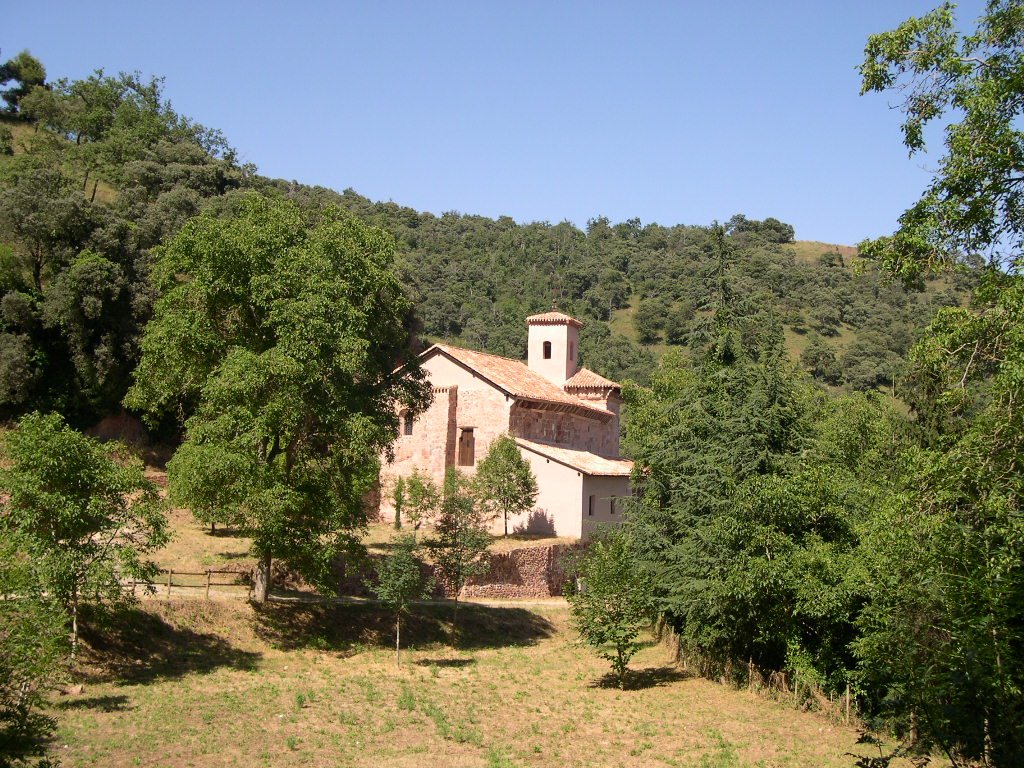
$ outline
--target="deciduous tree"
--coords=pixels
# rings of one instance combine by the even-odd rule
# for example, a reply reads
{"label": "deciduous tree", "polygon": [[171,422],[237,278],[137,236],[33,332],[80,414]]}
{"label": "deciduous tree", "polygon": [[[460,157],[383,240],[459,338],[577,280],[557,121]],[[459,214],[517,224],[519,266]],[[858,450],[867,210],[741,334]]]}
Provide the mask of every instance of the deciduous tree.
{"label": "deciduous tree", "polygon": [[127,403],[154,416],[195,410],[186,423],[186,439],[168,466],[170,497],[184,506],[217,504],[251,536],[257,561],[255,600],[267,599],[272,558],[283,557],[316,585],[330,589],[333,564],[343,550],[358,545],[354,534],[367,521],[363,499],[376,480],[378,455],[391,444],[398,427],[395,403],[418,411],[430,397],[415,359],[409,355],[411,303],[391,269],[395,243],[390,236],[331,209],[307,216],[296,205],[251,194],[239,201],[230,217],[200,216],[158,253],[155,275],[160,297],[142,343],[143,353]]}
{"label": "deciduous tree", "polygon": [[537,482],[527,461],[523,458],[513,437],[506,434],[496,439],[491,445],[486,456],[479,464],[474,479],[474,494],[485,513],[492,517],[502,517],[504,521],[504,535],[508,536],[508,521],[510,517],[530,510],[535,503],[538,491]]}
{"label": "deciduous tree", "polygon": [[446,475],[440,512],[434,523],[434,536],[426,543],[432,551],[437,572],[454,600],[452,630],[453,641],[457,642],[459,594],[470,578],[486,573],[489,566],[487,552],[491,539],[482,516],[469,489],[467,479],[454,468],[449,468]]}
{"label": "deciduous tree", "polygon": [[414,534],[401,534],[392,541],[392,551],[378,564],[376,579],[370,586],[379,599],[383,602],[394,612],[396,637],[396,665],[400,665],[400,633],[401,619],[408,611],[410,604],[429,595],[433,587],[433,583],[424,573],[423,565],[417,554],[419,545]]}
{"label": "deciduous tree", "polygon": [[591,540],[584,554],[574,565],[580,589],[570,589],[567,594],[574,626],[583,640],[601,657],[609,661],[620,687],[624,689],[629,661],[640,648],[637,639],[641,630],[650,623],[653,615],[649,577],[640,568],[625,531],[620,529],[602,532]]}
{"label": "deciduous tree", "polygon": [[990,0],[974,31],[960,32],[950,4],[869,39],[862,69],[862,92],[896,90],[903,94],[903,140],[912,154],[925,148],[926,125],[945,120],[945,145],[934,178],[918,202],[906,211],[895,234],[862,244],[862,249],[906,282],[918,282],[929,271],[986,254],[990,263],[970,308],[942,308],[914,352],[915,405],[920,414],[922,450],[906,456],[904,492],[880,509],[865,541],[871,575],[885,578],[886,589],[871,590],[856,648],[873,688],[893,693],[886,700],[898,716],[919,715],[923,736],[941,745],[952,759],[979,758],[987,765],[1016,765],[1024,761],[1024,657],[1019,646],[1024,602],[1024,519],[1021,515],[1024,432],[1019,405],[1024,395],[1024,287],[1022,280],[1024,233],[1024,92],[1019,77],[1024,68],[1024,5],[1018,0]]}
{"label": "deciduous tree", "polygon": [[77,646],[79,609],[82,602],[104,599],[117,602],[124,599],[123,578],[151,580],[157,567],[145,557],[167,541],[166,523],[155,487],[145,479],[141,462],[70,429],[59,415],[32,414],[6,435],[4,449],[7,466],[0,471],[0,486],[6,495],[0,516],[0,532],[15,535],[40,582],[40,591],[62,604],[71,627],[72,647]]}

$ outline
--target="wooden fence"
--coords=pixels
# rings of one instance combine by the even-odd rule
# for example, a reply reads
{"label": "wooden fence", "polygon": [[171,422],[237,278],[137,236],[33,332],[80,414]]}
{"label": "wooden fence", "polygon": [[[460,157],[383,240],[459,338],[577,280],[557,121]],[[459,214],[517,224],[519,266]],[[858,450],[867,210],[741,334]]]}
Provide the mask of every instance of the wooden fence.
{"label": "wooden fence", "polygon": [[[208,569],[201,572],[193,572],[170,569],[161,569],[159,581],[142,581],[132,580],[124,584],[126,588],[130,585],[132,595],[136,595],[137,586],[143,586],[154,589],[157,593],[170,596],[174,588],[192,590],[199,589],[204,590],[204,599],[209,599],[211,588],[224,587],[245,587],[248,598],[252,590],[251,582],[240,581],[242,574],[237,571],[229,570]],[[232,577],[230,581],[218,580],[222,576],[228,576]]]}

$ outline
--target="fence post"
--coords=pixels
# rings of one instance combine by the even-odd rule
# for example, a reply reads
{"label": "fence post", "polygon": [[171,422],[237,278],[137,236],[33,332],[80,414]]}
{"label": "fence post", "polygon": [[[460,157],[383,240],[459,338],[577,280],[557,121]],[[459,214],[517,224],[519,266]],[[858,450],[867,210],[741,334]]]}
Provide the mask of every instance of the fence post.
{"label": "fence post", "polygon": [[168,569],[167,584],[167,596],[170,596],[171,592],[172,583],[173,569]]}
{"label": "fence post", "polygon": [[211,582],[211,570],[207,568],[206,575],[206,582],[205,599],[209,601],[209,597]]}

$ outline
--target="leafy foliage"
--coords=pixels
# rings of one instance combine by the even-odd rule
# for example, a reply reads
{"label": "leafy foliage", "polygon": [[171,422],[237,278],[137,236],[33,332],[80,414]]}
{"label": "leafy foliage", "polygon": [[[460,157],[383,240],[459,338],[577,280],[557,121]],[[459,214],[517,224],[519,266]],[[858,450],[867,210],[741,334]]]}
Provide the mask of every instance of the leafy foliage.
{"label": "leafy foliage", "polygon": [[573,624],[584,642],[591,646],[600,657],[609,661],[620,687],[624,689],[629,661],[640,648],[637,639],[641,630],[651,622],[652,610],[649,580],[640,568],[633,554],[628,536],[620,529],[599,532],[589,543],[584,555],[574,563],[574,573],[582,588],[567,591]]}
{"label": "leafy foliage", "polygon": [[66,652],[65,617],[60,607],[46,596],[36,575],[26,547],[17,533],[6,531],[0,542],[0,765],[16,764],[30,754],[42,752],[42,743],[52,730],[52,722],[39,711],[45,704],[45,693],[60,671]]}
{"label": "leafy foliage", "polygon": [[474,495],[485,515],[494,518],[503,517],[505,537],[508,535],[508,517],[530,510],[535,502],[538,491],[537,482],[527,461],[523,458],[513,436],[504,434],[493,441],[486,456],[479,462],[474,479]]}
{"label": "leafy foliage", "polygon": [[865,676],[881,710],[898,720],[918,715],[926,738],[940,745],[951,759],[981,757],[986,764],[1011,765],[1024,761],[1024,657],[1019,640],[1024,629],[1024,525],[1020,514],[1024,429],[1016,406],[1024,392],[1024,286],[1021,275],[1024,222],[1020,184],[1024,163],[1024,134],[1019,129],[1024,100],[1018,77],[1024,63],[1024,6],[1015,0],[991,0],[973,33],[959,33],[949,4],[869,40],[863,67],[863,91],[904,90],[904,143],[912,153],[925,148],[925,126],[946,119],[945,150],[934,179],[919,201],[902,216],[898,232],[863,246],[906,282],[987,251],[989,264],[970,308],[950,307],[940,311],[913,353],[912,402],[917,412],[920,448],[904,456],[902,491],[883,505],[865,533],[868,603],[860,620],[862,634],[855,646]]}
{"label": "leafy foliage", "polygon": [[155,417],[194,410],[186,422],[187,438],[167,467],[173,501],[196,508],[204,520],[215,514],[249,532],[266,577],[272,556],[283,557],[314,583],[329,589],[332,564],[341,552],[355,544],[351,534],[366,522],[363,501],[377,474],[376,456],[389,445],[398,426],[394,402],[420,409],[430,396],[415,360],[408,360],[410,303],[390,269],[394,243],[386,234],[329,210],[309,219],[293,204],[252,195],[239,200],[231,218],[200,217],[191,221],[171,243],[160,249],[154,273],[161,294],[142,343],[143,353],[127,402]]}
{"label": "leafy foliage", "polygon": [[166,523],[154,486],[144,478],[141,463],[70,429],[59,415],[31,414],[5,437],[4,454],[9,465],[0,471],[0,484],[6,495],[0,520],[0,530],[16,539],[39,585],[38,589],[63,606],[76,642],[79,604],[88,600],[126,600],[121,579],[150,580],[156,567],[144,557],[167,542]]}
{"label": "leafy foliage", "polygon": [[432,581],[425,575],[423,565],[417,554],[419,546],[414,534],[400,534],[393,540],[391,552],[381,561],[377,568],[376,580],[370,586],[379,599],[395,613],[396,639],[396,664],[400,664],[400,631],[402,615],[408,612],[410,604],[429,595],[433,587]]}
{"label": "leafy foliage", "polygon": [[439,514],[434,522],[434,535],[426,544],[432,550],[436,572],[447,587],[454,600],[453,637],[457,637],[458,596],[465,584],[472,578],[486,573],[489,566],[487,549],[492,539],[468,486],[468,480],[454,468],[449,468],[446,474],[443,499]]}
{"label": "leafy foliage", "polygon": [[412,474],[404,480],[405,501],[403,507],[406,517],[413,526],[413,531],[418,531],[422,524],[432,520],[437,516],[442,504],[442,492],[434,481],[427,475],[414,468]]}

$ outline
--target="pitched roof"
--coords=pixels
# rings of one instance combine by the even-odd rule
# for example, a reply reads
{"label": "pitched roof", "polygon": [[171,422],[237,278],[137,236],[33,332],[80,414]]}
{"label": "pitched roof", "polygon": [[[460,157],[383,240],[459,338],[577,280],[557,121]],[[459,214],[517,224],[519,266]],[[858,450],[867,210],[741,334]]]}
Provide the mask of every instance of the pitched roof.
{"label": "pitched roof", "polygon": [[544,313],[528,316],[526,319],[528,325],[537,324],[567,324],[576,326],[578,328],[582,327],[582,322],[564,313],[556,311],[552,311]]}
{"label": "pitched roof", "polygon": [[620,385],[616,382],[610,380],[586,368],[580,368],[564,385],[566,389],[572,389],[576,388],[583,389],[605,389],[610,388],[615,389],[619,389]]}
{"label": "pitched roof", "polygon": [[516,438],[516,442],[519,446],[588,475],[605,476],[628,476],[632,473],[633,462],[626,459],[617,459],[602,457],[589,452]]}
{"label": "pitched roof", "polygon": [[568,393],[520,361],[494,355],[436,343],[420,356],[425,359],[437,351],[475,372],[510,395],[518,398],[580,408],[596,416],[609,417],[613,415],[610,411],[586,402]]}

